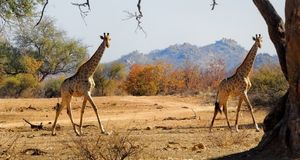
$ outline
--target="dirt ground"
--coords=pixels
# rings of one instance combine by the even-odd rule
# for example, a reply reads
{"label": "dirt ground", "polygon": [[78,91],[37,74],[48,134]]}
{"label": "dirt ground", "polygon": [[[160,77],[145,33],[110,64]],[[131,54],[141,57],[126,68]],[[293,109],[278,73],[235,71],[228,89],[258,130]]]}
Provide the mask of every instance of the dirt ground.
{"label": "dirt ground", "polygon": [[[214,129],[210,134],[208,127],[210,124],[213,113],[213,99],[206,96],[187,97],[175,96],[152,96],[148,97],[120,96],[115,96],[111,97],[94,97],[94,101],[98,106],[100,117],[104,123],[104,128],[112,134],[108,136],[101,135],[95,114],[89,103],[84,114],[84,135],[80,137],[76,136],[71,126],[71,122],[66,112],[66,107],[62,112],[58,121],[57,136],[51,136],[51,126],[53,122],[55,114],[55,106],[58,101],[58,98],[48,99],[0,99],[0,159],[84,159],[82,151],[76,142],[83,140],[88,145],[96,145],[97,139],[113,137],[116,135],[126,135],[131,138],[134,144],[139,147],[138,155],[140,159],[209,159],[223,156],[248,150],[257,145],[263,135],[263,131],[256,132],[253,126],[251,117],[248,110],[244,104],[239,118],[240,132],[230,132],[227,126],[224,114],[217,116]],[[79,124],[80,108],[82,102],[82,98],[72,98],[72,109],[75,122]],[[236,113],[235,113],[237,102],[232,99],[229,104],[229,119],[232,126],[234,125]],[[260,125],[263,120],[267,111],[255,108],[255,117]],[[23,121],[23,118],[35,124],[43,123],[44,129],[40,130],[32,130],[29,125]]]}

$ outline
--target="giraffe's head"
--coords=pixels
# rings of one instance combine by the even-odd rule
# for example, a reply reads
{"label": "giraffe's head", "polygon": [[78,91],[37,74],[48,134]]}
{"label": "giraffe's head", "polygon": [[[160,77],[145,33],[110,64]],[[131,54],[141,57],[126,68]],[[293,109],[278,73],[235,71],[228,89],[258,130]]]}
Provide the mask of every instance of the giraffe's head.
{"label": "giraffe's head", "polygon": [[262,38],[261,34],[256,35],[258,34],[256,34],[254,38],[253,36],[253,40],[254,40],[256,45],[260,48],[262,47]]}
{"label": "giraffe's head", "polygon": [[105,47],[109,48],[110,47],[110,43],[111,39],[109,33],[104,33],[103,37],[101,34],[100,38],[104,41],[102,42],[105,42]]}

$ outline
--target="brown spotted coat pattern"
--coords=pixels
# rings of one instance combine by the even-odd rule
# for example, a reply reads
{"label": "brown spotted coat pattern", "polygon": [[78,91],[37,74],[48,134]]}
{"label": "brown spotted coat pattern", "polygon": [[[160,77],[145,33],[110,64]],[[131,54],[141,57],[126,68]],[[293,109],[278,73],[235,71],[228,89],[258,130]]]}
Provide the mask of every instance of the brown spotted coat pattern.
{"label": "brown spotted coat pattern", "polygon": [[[109,33],[104,33],[104,35],[100,37],[103,41],[94,54],[87,62],[80,66],[76,74],[68,78],[62,83],[61,88],[61,97],[62,99],[61,104],[58,104],[56,110],[56,114],[52,129],[52,135],[56,135],[55,129],[56,127],[58,117],[64,107],[67,106],[67,112],[72,124],[74,131],[77,135],[82,135],[82,120],[84,111],[87,101],[91,104],[96,115],[101,133],[107,134],[104,129],[97,111],[97,107],[93,100],[91,96],[91,92],[95,85],[93,78],[93,75],[104,52],[105,48],[109,48],[111,39]],[[79,127],[79,132],[76,128],[76,124],[74,123],[71,108],[71,100],[73,96],[76,97],[84,97],[84,98],[81,110],[80,122]]]}
{"label": "brown spotted coat pattern", "polygon": [[215,108],[213,118],[210,127],[210,131],[211,131],[216,116],[218,112],[221,112],[221,107],[223,107],[223,111],[225,115],[228,127],[231,129],[227,114],[227,103],[229,96],[239,97],[239,100],[237,109],[235,125],[236,131],[238,131],[238,119],[241,106],[242,102],[245,101],[250,111],[256,131],[259,131],[259,128],[256,122],[255,118],[253,114],[253,108],[251,104],[247,95],[247,93],[251,86],[251,83],[249,78],[249,74],[252,68],[257,52],[258,48],[261,48],[262,42],[262,38],[260,34],[252,38],[255,42],[241,65],[237,68],[235,73],[234,75],[223,80],[221,82],[219,85],[218,90],[217,96],[215,104]]}

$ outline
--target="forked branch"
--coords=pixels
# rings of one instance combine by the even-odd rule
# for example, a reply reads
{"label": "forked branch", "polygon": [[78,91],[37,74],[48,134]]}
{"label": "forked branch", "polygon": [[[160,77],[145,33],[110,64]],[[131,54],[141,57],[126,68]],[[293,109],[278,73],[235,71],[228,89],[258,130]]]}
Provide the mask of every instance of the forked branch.
{"label": "forked branch", "polygon": [[40,17],[38,21],[34,27],[38,26],[40,23],[43,17],[45,10],[45,9],[48,4],[48,0],[46,0],[46,1],[42,9]]}
{"label": "forked branch", "polygon": [[210,10],[214,10],[215,6],[219,4],[215,1],[217,0],[212,0],[212,5],[211,3],[212,9]]}
{"label": "forked branch", "polygon": [[31,126],[31,129],[35,129],[39,130],[43,129],[43,126],[41,122],[39,125],[37,125],[33,124],[28,121],[27,120],[23,118],[23,120]]}
{"label": "forked branch", "polygon": [[141,18],[142,20],[143,14],[141,8],[141,0],[138,0],[137,6],[138,12],[134,12],[124,11],[127,15],[127,18],[123,19],[124,20],[129,20],[133,18],[137,21],[137,26],[135,31],[139,31],[138,30],[142,31],[145,35],[145,36],[147,35],[144,29],[141,24],[142,24]]}
{"label": "forked branch", "polygon": [[[86,25],[85,19],[83,19],[87,16],[91,9],[90,10],[90,5],[89,0],[85,0],[87,1],[83,3],[71,3],[72,5],[77,6],[80,12],[80,14],[82,18],[82,19]],[[84,8],[86,8],[87,6],[87,10],[84,10]]]}

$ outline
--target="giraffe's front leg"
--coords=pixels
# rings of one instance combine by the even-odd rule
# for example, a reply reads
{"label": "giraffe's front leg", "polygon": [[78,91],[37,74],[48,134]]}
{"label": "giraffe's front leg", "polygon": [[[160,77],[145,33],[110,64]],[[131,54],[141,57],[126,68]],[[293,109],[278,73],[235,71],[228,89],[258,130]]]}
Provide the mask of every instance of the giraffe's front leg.
{"label": "giraffe's front leg", "polygon": [[247,93],[248,92],[244,92],[243,97],[250,111],[254,125],[256,129],[256,132],[259,132],[260,130],[257,123],[256,122],[253,112],[253,108],[248,98]]}
{"label": "giraffe's front leg", "polygon": [[111,133],[109,133],[105,131],[100,119],[100,116],[98,114],[97,107],[92,99],[90,92],[87,92],[86,95],[87,100],[89,101],[93,108],[97,118],[99,125],[100,131],[101,129],[101,134],[109,135]]}
{"label": "giraffe's front leg", "polygon": [[80,119],[79,130],[79,134],[82,135],[83,134],[82,129],[83,116],[87,101],[87,99],[88,98],[84,97],[83,104],[82,105]]}
{"label": "giraffe's front leg", "polygon": [[52,135],[55,136],[56,134],[56,126],[58,118],[65,104],[63,100],[61,104],[57,103],[56,112],[56,114],[54,122],[52,128]]}
{"label": "giraffe's front leg", "polygon": [[72,124],[73,128],[74,131],[77,136],[79,136],[80,135],[76,128],[76,124],[74,123],[71,109],[71,97],[70,97],[67,102],[67,114],[68,114]]}
{"label": "giraffe's front leg", "polygon": [[239,99],[237,110],[236,116],[236,120],[235,124],[236,132],[239,132],[238,126],[238,122],[239,114],[242,102],[243,102],[243,98],[241,96]]}

